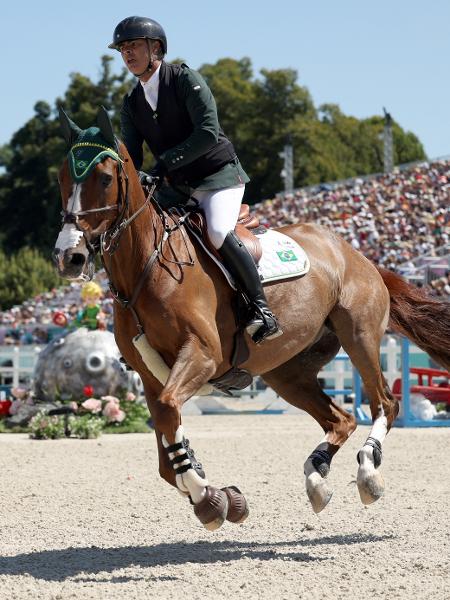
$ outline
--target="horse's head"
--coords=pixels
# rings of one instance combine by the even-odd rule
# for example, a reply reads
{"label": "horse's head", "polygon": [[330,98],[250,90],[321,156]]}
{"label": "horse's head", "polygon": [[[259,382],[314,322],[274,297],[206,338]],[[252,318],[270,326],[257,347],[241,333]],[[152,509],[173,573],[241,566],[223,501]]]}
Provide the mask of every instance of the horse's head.
{"label": "horse's head", "polygon": [[58,273],[63,277],[70,279],[91,279],[94,272],[94,258],[100,246],[101,236],[111,230],[128,208],[128,180],[123,165],[123,159],[119,154],[119,146],[113,132],[112,125],[106,110],[102,107],[97,114],[97,126],[82,130],[60,109],[60,121],[65,139],[70,149],[59,174],[59,180],[62,199],[62,227],[56,242],[53,256]]}

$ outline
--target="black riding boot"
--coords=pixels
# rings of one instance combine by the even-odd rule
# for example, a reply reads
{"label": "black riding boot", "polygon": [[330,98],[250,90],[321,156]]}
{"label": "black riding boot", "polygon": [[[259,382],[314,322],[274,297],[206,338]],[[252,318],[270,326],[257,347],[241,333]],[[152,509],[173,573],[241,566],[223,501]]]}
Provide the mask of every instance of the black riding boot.
{"label": "black riding boot", "polygon": [[242,242],[234,232],[230,231],[227,235],[219,251],[225,265],[229,270],[236,282],[239,288],[244,292],[251,304],[252,314],[250,319],[246,326],[247,332],[251,335],[252,339],[255,343],[259,343],[266,339],[276,338],[283,333],[275,317],[268,307],[266,299],[255,263],[252,257]]}

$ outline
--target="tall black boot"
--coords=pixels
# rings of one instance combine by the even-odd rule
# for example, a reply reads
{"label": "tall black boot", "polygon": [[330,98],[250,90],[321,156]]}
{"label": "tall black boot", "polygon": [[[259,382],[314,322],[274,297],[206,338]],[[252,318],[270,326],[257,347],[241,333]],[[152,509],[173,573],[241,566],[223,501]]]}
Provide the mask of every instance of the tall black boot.
{"label": "tall black boot", "polygon": [[250,302],[252,311],[250,319],[246,326],[247,332],[251,335],[252,339],[255,343],[259,343],[266,339],[271,339],[277,337],[283,333],[278,323],[276,318],[267,306],[267,302],[255,263],[252,257],[242,242],[234,232],[230,231],[227,235],[219,251],[225,265],[229,270],[238,285],[245,294]]}

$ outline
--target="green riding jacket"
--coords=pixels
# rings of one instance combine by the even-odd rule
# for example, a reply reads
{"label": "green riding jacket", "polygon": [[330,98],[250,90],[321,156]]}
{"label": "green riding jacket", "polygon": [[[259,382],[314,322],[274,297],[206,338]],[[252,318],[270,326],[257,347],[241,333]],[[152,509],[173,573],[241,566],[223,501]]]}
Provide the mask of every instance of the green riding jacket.
{"label": "green riding jacket", "polygon": [[[121,111],[121,128],[122,138],[137,169],[142,168],[143,154],[142,148],[145,141],[157,160],[162,160],[168,170],[170,180],[172,172],[176,181],[175,188],[192,193],[194,189],[209,190],[226,188],[246,183],[250,180],[242,167],[231,144],[219,126],[216,103],[211,91],[199,73],[191,69],[186,65],[172,65],[162,62],[160,70],[160,76],[157,106],[155,112],[146,101],[140,80],[124,98]],[[203,174],[196,178],[199,173]]]}

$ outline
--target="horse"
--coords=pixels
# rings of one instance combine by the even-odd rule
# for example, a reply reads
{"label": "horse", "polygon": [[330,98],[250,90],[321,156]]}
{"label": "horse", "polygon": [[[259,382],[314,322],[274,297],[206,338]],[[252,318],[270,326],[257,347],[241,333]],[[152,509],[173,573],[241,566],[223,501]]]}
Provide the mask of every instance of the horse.
{"label": "horse", "polygon": [[[94,259],[100,253],[114,296],[114,334],[125,362],[140,375],[156,433],[160,476],[189,500],[197,517],[207,530],[215,530],[226,521],[242,523],[249,514],[248,503],[240,489],[233,485],[220,489],[209,484],[204,469],[186,438],[180,409],[193,395],[230,371],[236,319],[233,301],[237,294],[202,247],[186,232],[184,217],[177,219],[162,211],[151,192],[146,195],[125,146],[116,136],[105,108],[98,109],[97,126],[82,131],[60,108],[60,122],[69,151],[59,172],[63,222],[53,253],[58,274],[71,280],[92,278]],[[397,415],[398,403],[391,393],[380,367],[380,343],[387,328],[407,336],[447,369],[450,364],[450,305],[432,298],[397,275],[377,267],[329,229],[310,223],[284,226],[278,230],[302,245],[310,260],[310,270],[307,275],[265,285],[265,292],[285,334],[256,346],[247,335],[248,356],[242,366],[253,377],[258,375],[284,400],[310,414],[323,428],[323,437],[304,463],[306,492],[315,513],[322,511],[331,500],[332,490],[327,478],[332,459],[356,428],[355,417],[336,404],[319,385],[318,373],[343,347],[361,376],[370,404],[372,427],[358,455],[357,484],[361,501],[367,505],[383,496],[385,485],[380,469],[383,442]],[[85,150],[91,152],[87,160],[76,159]],[[158,372],[160,366],[167,369],[165,377]]]}

